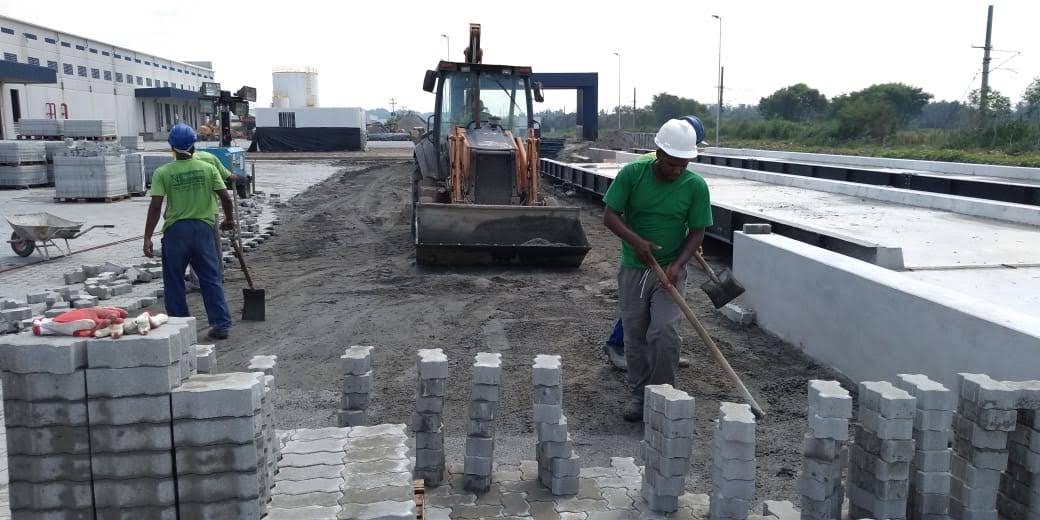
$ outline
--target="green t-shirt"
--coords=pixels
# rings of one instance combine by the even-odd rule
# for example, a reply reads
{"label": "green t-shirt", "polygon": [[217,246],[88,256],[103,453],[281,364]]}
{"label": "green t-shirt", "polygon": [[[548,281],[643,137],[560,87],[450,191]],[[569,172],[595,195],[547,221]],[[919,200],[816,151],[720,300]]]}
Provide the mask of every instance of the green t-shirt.
{"label": "green t-shirt", "polygon": [[220,175],[221,179],[226,181],[230,175],[230,171],[226,168],[217,156],[209,152],[198,150],[194,152],[194,158],[201,160],[215,167]]}
{"label": "green t-shirt", "polygon": [[215,223],[216,204],[214,192],[227,189],[216,168],[205,162],[197,159],[185,159],[168,163],[155,170],[152,181],[151,196],[166,196],[163,231],[177,221],[191,219],[204,221],[211,225]]}
{"label": "green t-shirt", "polygon": [[[689,229],[705,228],[712,225],[712,215],[708,187],[703,178],[687,169],[673,182],[661,182],[653,176],[653,160],[648,157],[643,157],[621,168],[604,197],[604,202],[608,207],[621,214],[628,226],[639,236],[656,244],[662,248],[653,252],[655,259],[663,266],[673,262],[678,256]],[[648,267],[639,260],[633,249],[627,242],[622,242],[621,263],[623,267],[644,269]]]}

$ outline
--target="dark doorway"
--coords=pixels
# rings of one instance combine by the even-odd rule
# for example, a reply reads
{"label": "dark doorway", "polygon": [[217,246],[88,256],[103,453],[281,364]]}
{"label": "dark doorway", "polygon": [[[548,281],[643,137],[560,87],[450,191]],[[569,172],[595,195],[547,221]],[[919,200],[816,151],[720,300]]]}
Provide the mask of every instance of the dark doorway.
{"label": "dark doorway", "polygon": [[12,109],[13,122],[17,123],[20,119],[21,114],[20,105],[20,101],[19,90],[15,89],[10,90]]}

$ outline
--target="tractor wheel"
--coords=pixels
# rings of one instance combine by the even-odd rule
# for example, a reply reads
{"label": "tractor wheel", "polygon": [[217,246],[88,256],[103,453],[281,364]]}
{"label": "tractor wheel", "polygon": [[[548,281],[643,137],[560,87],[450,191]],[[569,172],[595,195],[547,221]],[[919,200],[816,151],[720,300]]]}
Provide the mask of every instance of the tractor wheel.
{"label": "tractor wheel", "polygon": [[11,248],[19,257],[28,257],[35,251],[35,245],[34,241],[21,239],[16,232],[12,232],[11,239]]}

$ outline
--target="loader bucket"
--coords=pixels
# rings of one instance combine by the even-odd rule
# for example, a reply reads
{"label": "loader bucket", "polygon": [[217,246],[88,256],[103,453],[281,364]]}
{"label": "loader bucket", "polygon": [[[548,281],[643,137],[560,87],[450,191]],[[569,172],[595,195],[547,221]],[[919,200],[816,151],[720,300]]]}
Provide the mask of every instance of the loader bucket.
{"label": "loader bucket", "polygon": [[489,265],[516,264],[528,266],[579,267],[590,247],[580,220],[580,209],[572,207],[547,207],[437,204],[423,203],[416,206],[416,234],[415,239],[417,263],[423,265]]}

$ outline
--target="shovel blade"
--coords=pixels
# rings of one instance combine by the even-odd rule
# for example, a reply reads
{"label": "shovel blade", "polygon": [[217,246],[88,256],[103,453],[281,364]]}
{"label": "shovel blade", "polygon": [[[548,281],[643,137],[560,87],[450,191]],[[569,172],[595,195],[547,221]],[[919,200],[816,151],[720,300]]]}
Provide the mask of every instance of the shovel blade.
{"label": "shovel blade", "polygon": [[265,321],[265,289],[255,289],[243,288],[243,300],[244,304],[243,308],[242,317],[242,321]]}
{"label": "shovel blade", "polygon": [[724,270],[718,273],[719,283],[717,284],[710,280],[700,286],[701,290],[706,293],[709,298],[712,302],[715,308],[721,308],[745,292],[745,288],[736,281],[729,270]]}

